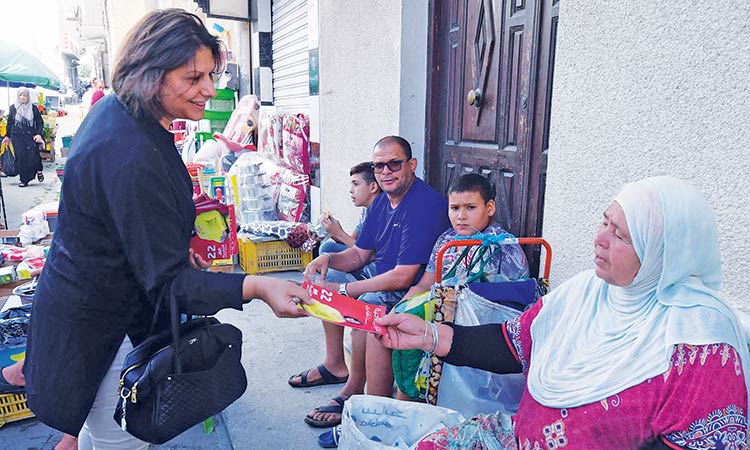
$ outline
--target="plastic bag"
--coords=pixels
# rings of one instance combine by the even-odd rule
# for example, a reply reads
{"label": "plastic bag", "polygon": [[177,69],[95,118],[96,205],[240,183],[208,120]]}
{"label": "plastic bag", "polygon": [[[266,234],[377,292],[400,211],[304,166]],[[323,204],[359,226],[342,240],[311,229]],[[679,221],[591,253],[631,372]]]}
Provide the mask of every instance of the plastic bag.
{"label": "plastic bag", "polygon": [[280,220],[296,222],[304,221],[305,202],[310,183],[307,175],[301,174],[287,168],[281,167],[276,180],[279,186],[277,205],[276,209]]}
{"label": "plastic bag", "polygon": [[260,108],[259,133],[259,138],[258,152],[264,156],[277,163],[282,155],[282,123],[283,117],[277,113],[276,108],[272,106],[267,107],[265,106]]}
{"label": "plastic bag", "polygon": [[0,150],[0,164],[2,167],[2,172],[11,177],[17,176],[19,173],[15,163],[15,153],[12,144],[8,145],[3,144]]}
{"label": "plastic bag", "polygon": [[[437,405],[456,410],[467,416],[473,416],[482,413],[494,413],[498,411],[509,414],[516,413],[525,385],[525,376],[521,374],[497,374],[470,367],[459,367],[444,363],[438,393]],[[454,314],[454,324],[465,326],[505,322],[519,315],[521,311],[485,299],[468,288],[459,290],[456,310]]]}
{"label": "plastic bag", "polygon": [[309,119],[303,114],[296,115],[285,115],[283,119],[282,138],[282,164],[301,174],[310,174],[309,135]]}
{"label": "plastic bag", "polygon": [[256,95],[246,95],[241,98],[236,107],[233,111],[223,133],[227,138],[237,143],[244,145],[256,143],[255,136],[257,121],[257,111],[259,108],[259,103]]}
{"label": "plastic bag", "polygon": [[465,419],[460,413],[444,408],[413,402],[407,402],[379,396],[355,395],[346,400],[342,416],[342,428],[338,448],[342,450],[372,450],[412,448],[421,438],[442,428],[457,426]]}
{"label": "plastic bag", "polygon": [[[429,366],[424,370],[427,353],[418,349],[392,351],[392,362],[394,375],[397,386],[402,393],[415,400],[422,400],[426,397],[427,381],[429,377]],[[399,301],[393,308],[393,313],[406,313],[413,314],[428,321],[432,320],[434,308],[434,300],[430,291]]]}

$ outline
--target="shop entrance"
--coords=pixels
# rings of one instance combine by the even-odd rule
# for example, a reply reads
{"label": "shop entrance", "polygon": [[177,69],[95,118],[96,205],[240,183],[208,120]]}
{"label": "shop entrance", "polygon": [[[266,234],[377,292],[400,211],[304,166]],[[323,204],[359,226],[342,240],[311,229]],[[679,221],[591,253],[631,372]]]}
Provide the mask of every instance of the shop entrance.
{"label": "shop entrance", "polygon": [[[559,0],[437,0],[431,2],[430,44],[431,48],[431,73],[428,77],[428,136],[426,145],[427,177],[430,183],[445,194],[453,179],[466,172],[475,172],[489,177],[496,187],[497,219],[505,229],[518,236],[541,236],[549,128],[549,121]],[[529,253],[536,262],[539,256]]]}

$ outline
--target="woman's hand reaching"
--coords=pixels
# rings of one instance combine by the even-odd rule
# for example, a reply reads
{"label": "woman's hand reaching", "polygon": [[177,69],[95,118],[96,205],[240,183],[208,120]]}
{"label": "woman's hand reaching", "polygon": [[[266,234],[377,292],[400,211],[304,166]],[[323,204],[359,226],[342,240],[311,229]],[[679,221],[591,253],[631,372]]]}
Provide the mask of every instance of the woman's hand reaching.
{"label": "woman's hand reaching", "polygon": [[[414,315],[406,313],[391,314],[375,319],[376,323],[386,328],[386,335],[374,335],[385,347],[399,350],[418,349],[436,354],[441,357],[446,356],[450,351],[453,340],[453,329],[449,326],[441,324],[433,325]],[[433,335],[433,327],[437,334]]]}
{"label": "woman's hand reaching", "polygon": [[254,298],[258,298],[264,301],[273,311],[276,316],[282,318],[306,316],[297,306],[299,303],[311,304],[312,302],[308,293],[299,286],[288,281],[268,277],[256,276],[246,276],[243,285],[243,299],[248,300]]}
{"label": "woman's hand reaching", "polygon": [[432,343],[432,335],[429,324],[425,321],[417,316],[406,313],[401,313],[397,314],[391,314],[375,319],[376,323],[386,328],[386,335],[374,335],[382,344],[388,348],[401,350],[416,349],[420,349],[425,350],[429,349]]}

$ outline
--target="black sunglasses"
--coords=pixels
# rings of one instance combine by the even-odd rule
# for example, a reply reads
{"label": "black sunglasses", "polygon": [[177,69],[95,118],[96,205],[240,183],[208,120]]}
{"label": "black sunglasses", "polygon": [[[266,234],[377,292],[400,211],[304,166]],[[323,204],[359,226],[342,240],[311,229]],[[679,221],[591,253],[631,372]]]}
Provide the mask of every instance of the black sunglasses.
{"label": "black sunglasses", "polygon": [[393,160],[383,163],[372,163],[371,166],[375,173],[382,173],[386,165],[391,172],[396,172],[400,171],[403,163],[410,161],[411,157],[407,159],[399,160]]}

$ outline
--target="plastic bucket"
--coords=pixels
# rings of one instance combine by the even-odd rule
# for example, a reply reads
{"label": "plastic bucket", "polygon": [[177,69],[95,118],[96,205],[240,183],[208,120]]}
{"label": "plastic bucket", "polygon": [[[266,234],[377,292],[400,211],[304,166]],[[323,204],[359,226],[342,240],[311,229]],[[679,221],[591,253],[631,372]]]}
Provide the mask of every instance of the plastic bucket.
{"label": "plastic bucket", "polygon": [[72,135],[67,135],[69,136],[63,136],[62,139],[62,146],[65,147],[70,147],[71,142],[73,137]]}
{"label": "plastic bucket", "polygon": [[56,229],[58,218],[58,213],[56,212],[46,212],[45,214],[48,224],[50,232],[53,233],[57,230]]}

